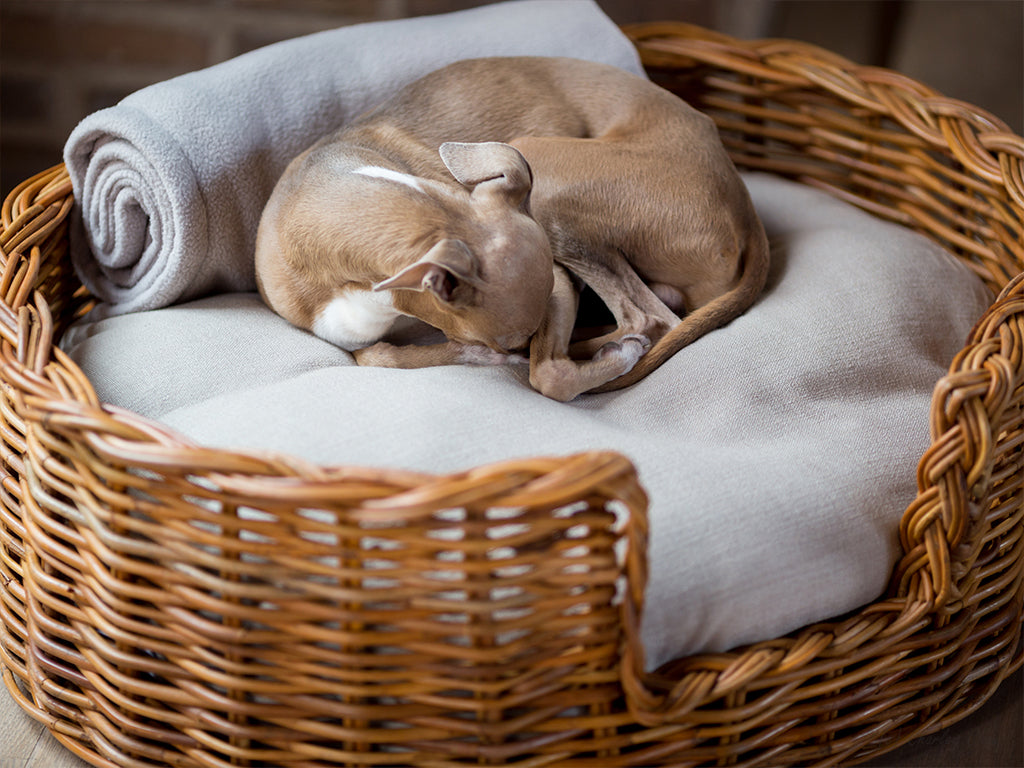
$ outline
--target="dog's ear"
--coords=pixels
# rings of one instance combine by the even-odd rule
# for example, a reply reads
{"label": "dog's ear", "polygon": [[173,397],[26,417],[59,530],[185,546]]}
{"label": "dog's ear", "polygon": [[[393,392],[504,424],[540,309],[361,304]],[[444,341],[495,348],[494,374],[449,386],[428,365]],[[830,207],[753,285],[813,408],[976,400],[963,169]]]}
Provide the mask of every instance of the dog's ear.
{"label": "dog's ear", "polygon": [[513,203],[519,204],[528,196],[532,185],[532,172],[524,156],[511,145],[499,142],[461,143],[448,141],[440,146],[440,155],[447,168],[460,183],[476,191],[496,192],[508,196]]}
{"label": "dog's ear", "polygon": [[401,290],[430,291],[442,301],[451,303],[456,288],[460,283],[475,282],[477,277],[477,264],[475,256],[461,240],[453,239],[443,239],[426,253],[421,259],[400,271],[392,277],[373,285],[373,291],[393,289]]}

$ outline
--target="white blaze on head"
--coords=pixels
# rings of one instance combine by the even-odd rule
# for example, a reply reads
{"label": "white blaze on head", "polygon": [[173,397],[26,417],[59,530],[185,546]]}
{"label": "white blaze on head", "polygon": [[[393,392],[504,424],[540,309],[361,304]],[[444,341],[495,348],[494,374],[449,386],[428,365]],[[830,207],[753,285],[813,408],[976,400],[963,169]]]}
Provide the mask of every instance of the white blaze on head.
{"label": "white blaze on head", "polygon": [[379,179],[400,183],[421,192],[424,191],[418,178],[409,174],[377,166],[364,166],[352,171],[356,174]]}

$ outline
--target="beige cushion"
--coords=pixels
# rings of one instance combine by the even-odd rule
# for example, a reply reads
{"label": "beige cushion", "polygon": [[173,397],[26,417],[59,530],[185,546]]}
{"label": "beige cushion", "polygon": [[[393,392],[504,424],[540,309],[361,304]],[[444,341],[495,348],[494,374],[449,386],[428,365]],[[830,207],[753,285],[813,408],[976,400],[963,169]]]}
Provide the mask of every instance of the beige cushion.
{"label": "beige cushion", "polygon": [[650,577],[642,629],[650,667],[682,654],[716,650],[775,636],[868,603],[883,589],[896,556],[898,519],[915,494],[915,465],[927,446],[931,390],[992,298],[978,279],[941,249],[919,236],[805,187],[763,175],[745,177],[773,244],[773,266],[766,292],[746,314],[687,348],[642,382],[621,392],[581,397],[567,405],[548,400],[527,387],[524,368],[441,367],[416,371],[356,368],[348,355],[278,319],[251,294],[216,297],[181,307],[104,320],[72,330],[65,345],[91,378],[101,398],[156,418],[209,446],[282,450],[325,464],[388,466],[447,472],[515,456],[569,453],[589,449],[615,449],[634,459],[651,501]]}

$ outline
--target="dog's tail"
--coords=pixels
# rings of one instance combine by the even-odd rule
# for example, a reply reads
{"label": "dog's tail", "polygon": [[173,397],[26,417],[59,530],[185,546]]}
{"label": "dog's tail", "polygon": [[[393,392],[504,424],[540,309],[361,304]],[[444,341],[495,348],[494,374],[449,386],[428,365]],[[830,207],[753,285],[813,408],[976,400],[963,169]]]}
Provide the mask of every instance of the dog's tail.
{"label": "dog's tail", "polygon": [[637,363],[629,372],[592,390],[596,393],[618,390],[638,382],[655,370],[681,349],[709,332],[727,324],[748,309],[756,300],[766,284],[770,263],[769,244],[763,228],[756,219],[749,228],[749,235],[742,257],[741,276],[734,288],[688,314],[662,337]]}

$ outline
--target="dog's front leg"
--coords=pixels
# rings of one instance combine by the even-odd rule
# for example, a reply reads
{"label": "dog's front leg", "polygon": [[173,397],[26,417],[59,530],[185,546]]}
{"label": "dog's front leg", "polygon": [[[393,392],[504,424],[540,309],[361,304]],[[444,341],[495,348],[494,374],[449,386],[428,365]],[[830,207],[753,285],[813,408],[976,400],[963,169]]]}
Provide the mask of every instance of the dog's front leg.
{"label": "dog's front leg", "polygon": [[554,264],[554,287],[550,296],[547,311],[540,327],[532,339],[530,350],[530,381],[532,386],[547,397],[564,402],[571,400],[581,393],[601,385],[631,370],[647,348],[646,340],[638,336],[628,336],[604,345],[591,360],[579,362],[569,358],[568,350],[578,308],[579,294],[567,270],[560,265]]}
{"label": "dog's front leg", "polygon": [[498,352],[482,345],[470,345],[452,341],[429,345],[395,345],[382,341],[361,349],[356,350],[352,353],[358,365],[367,366],[410,369],[446,365],[468,364],[473,365],[498,365],[523,363],[527,360],[519,354]]}

